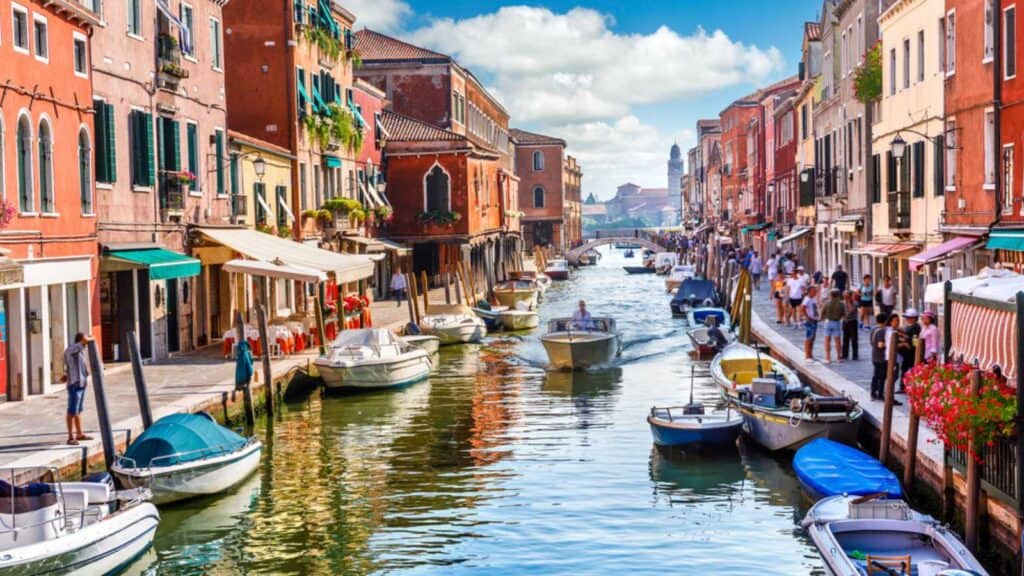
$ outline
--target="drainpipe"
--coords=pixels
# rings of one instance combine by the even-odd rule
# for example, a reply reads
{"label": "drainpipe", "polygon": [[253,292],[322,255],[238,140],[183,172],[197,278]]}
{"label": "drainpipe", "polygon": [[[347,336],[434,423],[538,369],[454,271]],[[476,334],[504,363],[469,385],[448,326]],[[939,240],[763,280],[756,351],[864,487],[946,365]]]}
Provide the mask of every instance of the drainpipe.
{"label": "drainpipe", "polygon": [[[1001,140],[1002,72],[1003,62],[1001,44],[1002,46],[1002,13],[1000,9],[1000,0],[988,0],[992,3],[993,23],[993,47],[994,51],[993,66],[993,104],[994,126],[993,135],[997,161],[1001,164],[1003,163]],[[1000,224],[1003,201],[1004,187],[1001,169],[997,169],[995,184],[995,200],[993,228]]]}

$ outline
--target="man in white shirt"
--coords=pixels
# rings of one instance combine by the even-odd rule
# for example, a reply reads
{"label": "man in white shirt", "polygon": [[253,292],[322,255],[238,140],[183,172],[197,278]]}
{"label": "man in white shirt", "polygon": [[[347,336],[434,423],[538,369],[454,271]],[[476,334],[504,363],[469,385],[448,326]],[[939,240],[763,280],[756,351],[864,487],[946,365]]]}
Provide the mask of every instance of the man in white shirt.
{"label": "man in white shirt", "polygon": [[584,300],[579,300],[579,308],[573,313],[572,320],[573,328],[577,330],[594,330],[594,323],[591,315],[587,308]]}
{"label": "man in white shirt", "polygon": [[405,277],[400,270],[396,270],[393,274],[390,283],[390,288],[393,296],[396,301],[398,306],[401,306],[406,291],[407,285]]}

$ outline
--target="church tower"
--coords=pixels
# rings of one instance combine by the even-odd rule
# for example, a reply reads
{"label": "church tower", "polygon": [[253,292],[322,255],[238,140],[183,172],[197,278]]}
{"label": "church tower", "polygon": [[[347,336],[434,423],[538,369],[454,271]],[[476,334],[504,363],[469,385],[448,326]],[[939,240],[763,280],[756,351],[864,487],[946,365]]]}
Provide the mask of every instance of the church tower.
{"label": "church tower", "polygon": [[684,176],[684,165],[678,144],[674,143],[670,152],[670,158],[668,164],[668,195],[673,198],[674,205],[677,210],[682,208],[682,180]]}

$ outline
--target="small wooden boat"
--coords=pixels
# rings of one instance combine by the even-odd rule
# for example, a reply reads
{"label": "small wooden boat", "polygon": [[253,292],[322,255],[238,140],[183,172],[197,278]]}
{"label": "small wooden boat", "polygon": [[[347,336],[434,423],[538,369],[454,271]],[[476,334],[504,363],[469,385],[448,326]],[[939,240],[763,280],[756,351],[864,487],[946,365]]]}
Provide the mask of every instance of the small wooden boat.
{"label": "small wooden boat", "polygon": [[683,281],[670,302],[670,309],[673,316],[678,317],[685,317],[690,309],[696,307],[720,307],[722,303],[722,297],[713,281],[697,278],[691,278]]}
{"label": "small wooden boat", "polygon": [[158,420],[132,443],[123,456],[116,460],[111,470],[121,486],[129,488],[144,488],[150,490],[155,504],[166,504],[191,498],[217,494],[231,489],[255,471],[259,463],[263,444],[255,437],[245,438],[217,423],[209,414],[179,414],[167,415]]}
{"label": "small wooden boat", "polygon": [[984,576],[988,573],[960,540],[947,527],[929,516],[913,510],[902,500],[891,500],[841,495],[820,500],[809,511],[802,523],[804,528],[825,562],[827,574],[834,576],[861,576],[868,574],[895,576],[957,576]]}
{"label": "small wooden boat", "polygon": [[668,447],[701,446],[721,446],[734,445],[742,430],[743,419],[741,415],[729,409],[723,414],[706,414],[703,405],[690,405],[682,407],[653,407],[647,418],[655,444]]}
{"label": "small wooden boat", "polygon": [[495,299],[502,305],[514,309],[518,308],[521,303],[526,305],[527,309],[532,309],[536,304],[539,291],[536,284],[533,280],[524,279],[502,282],[498,283],[493,290]]}
{"label": "small wooden boat", "polygon": [[720,307],[708,307],[700,306],[689,308],[686,313],[687,321],[690,326],[697,327],[704,326],[708,323],[708,318],[714,317],[718,326],[728,329],[731,324],[731,320],[729,312],[725,309]]}
{"label": "small wooden boat", "polygon": [[544,274],[554,281],[568,280],[570,276],[570,270],[568,262],[563,259],[557,259],[549,262],[544,272]]}
{"label": "small wooden boat", "polygon": [[888,499],[901,499],[903,495],[900,483],[895,474],[889,470],[876,459],[855,448],[826,439],[820,438],[810,442],[798,450],[794,456],[793,467],[799,481],[807,494],[815,500],[831,496],[844,495],[861,496],[879,494]]}
{"label": "small wooden boat", "polygon": [[420,324],[424,334],[433,335],[438,337],[442,346],[448,345],[479,342],[487,335],[487,329],[483,321],[469,308],[463,305],[430,305],[426,314],[421,320]]}
{"label": "small wooden boat", "polygon": [[669,277],[665,279],[666,292],[670,293],[678,289],[682,284],[686,280],[694,277],[696,273],[696,267],[690,264],[678,264],[673,267],[669,273]]}
{"label": "small wooden boat", "polygon": [[552,319],[548,325],[548,332],[541,339],[552,366],[558,369],[580,369],[609,364],[621,354],[621,335],[617,332],[614,319],[608,318],[593,318],[591,326],[576,326],[571,318]]}
{"label": "small wooden boat", "polygon": [[[714,357],[721,349],[719,343],[711,336],[710,327],[706,325],[688,329],[687,334],[693,346],[693,352],[697,359],[702,360],[708,360]],[[728,346],[734,339],[734,334],[726,327],[721,327],[721,333],[725,336]]]}
{"label": "small wooden boat", "polygon": [[623,268],[627,273],[631,275],[638,274],[651,274],[655,273],[655,269],[650,267],[644,266],[624,266]]}
{"label": "small wooden boat", "polygon": [[403,386],[423,380],[429,376],[432,366],[429,353],[422,348],[413,345],[386,329],[370,328],[342,331],[331,344],[326,355],[320,357],[314,362],[328,390],[355,389],[373,389]]}

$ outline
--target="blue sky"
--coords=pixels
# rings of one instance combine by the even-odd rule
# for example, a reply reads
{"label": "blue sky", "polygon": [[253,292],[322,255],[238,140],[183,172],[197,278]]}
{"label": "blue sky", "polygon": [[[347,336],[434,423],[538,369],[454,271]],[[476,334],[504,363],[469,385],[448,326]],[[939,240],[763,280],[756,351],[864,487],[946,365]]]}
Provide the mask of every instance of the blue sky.
{"label": "blue sky", "polygon": [[488,0],[340,0],[358,16],[357,28],[367,26],[454,56],[493,90],[513,115],[513,126],[564,137],[584,168],[584,189],[606,199],[614,194],[615,186],[628,180],[650,187],[665,187],[668,148],[675,139],[685,149],[694,144],[693,127],[698,118],[713,117],[732,100],[796,71],[804,22],[818,17],[821,3],[804,0],[636,0],[628,2],[605,0],[570,2],[560,0],[526,4]]}

